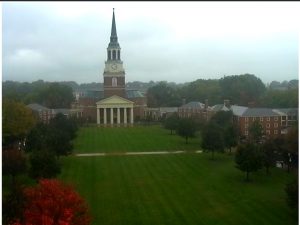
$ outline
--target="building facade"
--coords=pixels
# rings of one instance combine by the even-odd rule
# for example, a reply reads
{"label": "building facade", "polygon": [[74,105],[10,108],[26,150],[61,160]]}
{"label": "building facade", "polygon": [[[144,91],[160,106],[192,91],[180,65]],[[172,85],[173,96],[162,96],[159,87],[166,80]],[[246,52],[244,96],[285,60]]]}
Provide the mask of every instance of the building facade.
{"label": "building facade", "polygon": [[113,126],[116,125],[118,126],[123,125],[133,124],[135,119],[142,118],[144,115],[144,109],[146,106],[146,100],[145,96],[138,91],[134,90],[126,90],[125,85],[125,70],[123,66],[123,62],[121,59],[121,49],[118,40],[114,10],[113,12],[110,41],[107,48],[107,59],[105,62],[105,66],[103,76],[103,99],[96,102],[96,112],[97,124],[106,126],[107,125]]}

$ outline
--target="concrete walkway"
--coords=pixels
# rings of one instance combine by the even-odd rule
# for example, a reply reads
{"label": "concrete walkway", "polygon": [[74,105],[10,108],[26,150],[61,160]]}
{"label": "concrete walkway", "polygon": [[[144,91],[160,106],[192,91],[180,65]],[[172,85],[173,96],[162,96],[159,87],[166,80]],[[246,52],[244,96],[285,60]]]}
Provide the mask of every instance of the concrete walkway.
{"label": "concrete walkway", "polygon": [[87,153],[75,154],[75,156],[80,157],[105,156],[112,156],[116,155],[120,156],[129,155],[152,155],[169,154],[179,154],[194,153],[199,154],[197,153],[202,153],[202,150],[199,150],[195,151],[162,151],[144,152],[131,152],[107,153]]}

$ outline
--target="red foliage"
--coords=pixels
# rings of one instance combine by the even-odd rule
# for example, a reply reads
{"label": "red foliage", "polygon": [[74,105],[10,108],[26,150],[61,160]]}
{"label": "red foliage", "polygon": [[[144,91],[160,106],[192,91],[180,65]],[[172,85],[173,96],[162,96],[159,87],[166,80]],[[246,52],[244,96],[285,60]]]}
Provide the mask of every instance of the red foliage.
{"label": "red foliage", "polygon": [[87,206],[82,198],[74,191],[72,187],[64,184],[57,180],[53,179],[43,179],[39,181],[38,186],[25,189],[25,194],[27,201],[25,206],[24,217],[24,223],[17,222],[12,225],[86,225],[90,224],[91,220],[88,210]]}

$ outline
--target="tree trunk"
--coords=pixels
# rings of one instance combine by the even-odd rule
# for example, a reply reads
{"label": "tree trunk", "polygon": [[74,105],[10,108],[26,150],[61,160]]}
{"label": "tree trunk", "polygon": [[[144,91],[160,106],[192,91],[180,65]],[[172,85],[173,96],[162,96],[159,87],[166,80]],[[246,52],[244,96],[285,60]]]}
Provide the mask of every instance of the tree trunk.
{"label": "tree trunk", "polygon": [[229,154],[231,154],[231,150],[232,150],[230,146],[229,148]]}
{"label": "tree trunk", "polygon": [[188,137],[186,135],[186,144],[188,144]]}

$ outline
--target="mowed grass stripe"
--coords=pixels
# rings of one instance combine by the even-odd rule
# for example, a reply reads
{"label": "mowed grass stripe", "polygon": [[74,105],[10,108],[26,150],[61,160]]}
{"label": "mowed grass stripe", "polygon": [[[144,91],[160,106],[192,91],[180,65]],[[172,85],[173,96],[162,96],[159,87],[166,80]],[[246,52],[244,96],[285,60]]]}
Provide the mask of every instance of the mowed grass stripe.
{"label": "mowed grass stripe", "polygon": [[78,158],[74,157],[65,158],[64,169],[61,178],[76,184],[78,190],[89,203],[94,218],[93,225],[100,224],[110,225],[115,224],[137,224],[141,225],[160,224],[171,225],[182,224],[186,225],[213,224],[229,225],[242,224],[290,225],[297,224],[297,221],[291,218],[290,211],[287,206],[285,200],[284,185],[292,176],[278,169],[273,169],[271,178],[266,176],[263,171],[252,176],[253,181],[249,183],[243,182],[244,175],[239,170],[235,169],[232,156],[218,154],[215,161],[209,160],[210,155],[205,153],[197,155],[192,154],[176,155],[118,156]]}
{"label": "mowed grass stripe", "polygon": [[112,128],[108,127],[84,127],[79,130],[77,139],[75,140],[74,145],[75,153],[83,153],[106,152],[115,152],[146,151],[165,151],[188,150],[196,150],[200,149],[200,139],[199,134],[194,138],[189,140],[190,144],[185,144],[185,140],[177,135],[170,135],[169,131],[161,128],[161,127],[157,125],[155,126],[147,126],[125,127]]}

